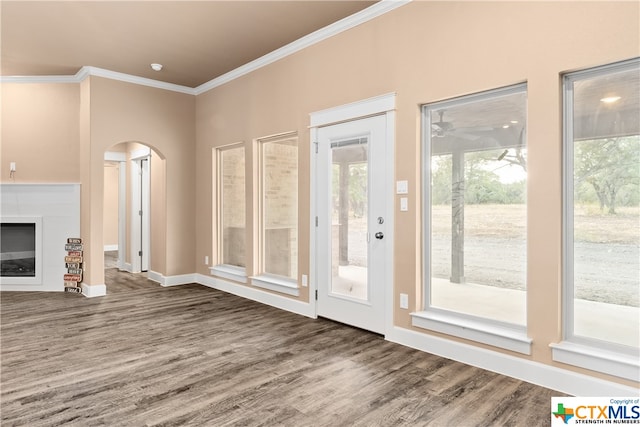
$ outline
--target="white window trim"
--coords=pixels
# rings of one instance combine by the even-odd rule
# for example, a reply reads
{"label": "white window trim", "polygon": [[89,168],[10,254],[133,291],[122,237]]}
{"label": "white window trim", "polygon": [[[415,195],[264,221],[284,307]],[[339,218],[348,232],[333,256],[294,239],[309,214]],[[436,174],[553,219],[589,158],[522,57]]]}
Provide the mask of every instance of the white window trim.
{"label": "white window trim", "polygon": [[640,350],[631,348],[629,353],[618,349],[623,346],[616,344],[574,336],[574,305],[573,226],[574,222],[573,213],[574,204],[573,195],[573,119],[573,83],[579,80],[608,74],[614,72],[637,68],[640,63],[640,58],[567,74],[563,78],[563,192],[563,281],[562,285],[563,303],[563,341],[550,344],[553,360],[559,362],[640,382]]}
{"label": "white window trim", "polygon": [[294,296],[299,296],[299,287],[296,281],[293,279],[283,277],[269,274],[262,274],[260,275],[251,277],[251,284],[258,287]]}
{"label": "white window trim", "polygon": [[[482,343],[520,353],[530,355],[532,341],[527,335],[526,326],[506,323],[442,309],[431,307],[430,294],[430,264],[425,260],[430,258],[430,236],[431,212],[430,197],[426,196],[423,199],[423,224],[425,224],[422,238],[424,251],[429,256],[423,256],[423,271],[425,271],[423,282],[424,294],[424,310],[417,312],[411,313],[413,326],[441,333]],[[421,108],[422,124],[422,136],[423,156],[422,181],[424,190],[430,188],[431,160],[430,119],[427,115],[425,105]],[[514,85],[470,95],[462,98],[469,101],[474,101],[493,98],[497,95],[505,95],[522,92],[527,92],[527,83],[521,83]],[[460,104],[460,98],[438,102],[439,108]]]}
{"label": "white window trim", "polygon": [[431,308],[424,311],[412,313],[412,325],[418,327],[486,344],[524,354],[530,355],[532,339],[528,338],[524,327],[519,327],[478,319],[458,313]]}
{"label": "white window trim", "polygon": [[640,354],[632,355],[614,351],[609,351],[596,346],[580,344],[569,341],[563,341],[557,344],[554,343],[550,344],[552,351],[552,357],[554,361],[588,369],[599,372],[635,381],[640,381]]}
{"label": "white window trim", "polygon": [[216,276],[230,280],[242,283],[247,283],[246,269],[242,267],[235,266],[224,264],[220,264],[209,268],[210,274]]}

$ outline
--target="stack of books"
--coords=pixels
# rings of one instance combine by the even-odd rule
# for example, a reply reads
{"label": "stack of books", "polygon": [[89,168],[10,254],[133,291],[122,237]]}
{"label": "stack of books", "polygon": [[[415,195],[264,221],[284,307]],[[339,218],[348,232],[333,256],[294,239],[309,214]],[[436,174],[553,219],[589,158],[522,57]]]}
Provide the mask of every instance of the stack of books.
{"label": "stack of books", "polygon": [[82,267],[83,263],[83,246],[81,238],[68,238],[65,247],[67,254],[65,257],[65,266],[67,270],[67,274],[64,274],[64,288],[65,292],[77,293],[81,293],[82,289],[81,285],[83,269]]}

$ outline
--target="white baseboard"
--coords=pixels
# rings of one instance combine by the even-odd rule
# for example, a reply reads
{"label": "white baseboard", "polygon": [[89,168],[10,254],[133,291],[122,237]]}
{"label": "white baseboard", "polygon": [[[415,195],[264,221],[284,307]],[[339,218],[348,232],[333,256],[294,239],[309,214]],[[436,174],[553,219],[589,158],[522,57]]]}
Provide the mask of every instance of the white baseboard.
{"label": "white baseboard", "polygon": [[115,245],[104,245],[104,250],[105,252],[110,251],[117,251],[119,247],[118,244],[113,244]]}
{"label": "white baseboard", "polygon": [[[399,327],[393,327],[391,331],[387,331],[385,339],[392,342],[463,363],[575,396],[638,396],[638,389],[560,368],[494,351]],[[158,272],[148,271],[148,278],[165,286],[172,286],[195,283],[245,298],[280,309],[311,318],[317,318],[314,304],[304,302],[258,289],[251,286],[240,285],[226,280],[197,273],[171,276],[164,276]],[[83,293],[86,297],[94,297],[106,295],[106,285],[87,285],[82,283]]]}
{"label": "white baseboard", "polygon": [[131,273],[133,273],[132,263],[127,263],[125,262],[122,267],[121,270]]}
{"label": "white baseboard", "polygon": [[394,327],[392,331],[385,336],[387,340],[416,349],[504,375],[575,396],[638,396],[638,389],[567,370],[493,351],[398,327]]}
{"label": "white baseboard", "polygon": [[219,290],[287,311],[312,318],[316,318],[315,307],[311,304],[265,291],[249,286],[240,285],[221,279],[200,274],[196,274],[196,283],[215,289]]}
{"label": "white baseboard", "polygon": [[106,288],[105,284],[95,285],[88,285],[84,283],[81,283],[82,289],[82,294],[86,297],[90,298],[104,296],[106,295]]}
{"label": "white baseboard", "polygon": [[188,274],[169,276],[165,276],[160,273],[149,270],[147,274],[149,280],[155,281],[165,287],[196,283],[196,274]]}

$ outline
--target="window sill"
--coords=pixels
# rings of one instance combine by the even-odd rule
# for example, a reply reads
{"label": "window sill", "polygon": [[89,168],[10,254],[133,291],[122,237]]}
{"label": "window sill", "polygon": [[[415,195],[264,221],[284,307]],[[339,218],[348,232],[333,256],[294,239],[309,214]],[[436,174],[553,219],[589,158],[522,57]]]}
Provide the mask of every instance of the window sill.
{"label": "window sill", "polygon": [[555,361],[599,372],[634,381],[640,381],[640,360],[637,354],[633,355],[616,352],[582,344],[577,344],[566,340],[556,344],[554,343],[550,344],[552,351],[552,359]]}
{"label": "window sill", "polygon": [[294,296],[299,296],[299,289],[298,284],[294,280],[265,274],[251,277],[251,281],[252,285],[266,289]]}
{"label": "window sill", "polygon": [[247,283],[247,279],[246,272],[245,268],[223,264],[221,265],[217,265],[213,267],[210,267],[210,274],[230,280],[242,283]]}
{"label": "window sill", "polygon": [[524,328],[512,327],[477,320],[443,312],[422,311],[422,312],[411,313],[413,326],[438,332],[486,344],[520,353],[530,355],[531,353],[531,339],[527,337]]}

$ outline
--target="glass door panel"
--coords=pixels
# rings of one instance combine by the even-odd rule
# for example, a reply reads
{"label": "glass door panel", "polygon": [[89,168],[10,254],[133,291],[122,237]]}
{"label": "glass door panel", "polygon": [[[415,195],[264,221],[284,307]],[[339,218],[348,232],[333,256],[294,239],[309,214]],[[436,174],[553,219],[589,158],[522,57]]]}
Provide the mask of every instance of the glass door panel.
{"label": "glass door panel", "polygon": [[368,138],[363,137],[339,142],[332,142],[331,147],[331,162],[332,170],[331,189],[331,293],[363,300],[369,300],[367,262],[368,256]]}

